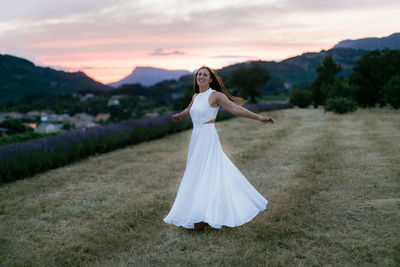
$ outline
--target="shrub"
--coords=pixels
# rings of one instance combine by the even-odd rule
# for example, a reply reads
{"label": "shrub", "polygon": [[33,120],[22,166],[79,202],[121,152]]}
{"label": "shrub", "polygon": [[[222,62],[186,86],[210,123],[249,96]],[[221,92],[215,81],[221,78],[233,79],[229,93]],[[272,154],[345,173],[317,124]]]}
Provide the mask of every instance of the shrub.
{"label": "shrub", "polygon": [[8,128],[10,130],[6,133],[8,134],[12,134],[23,133],[27,131],[32,131],[32,129],[24,125],[21,119],[7,119],[0,123],[0,127],[4,128]]}
{"label": "shrub", "polygon": [[400,76],[399,74],[391,77],[384,87],[383,90],[384,98],[385,102],[390,104],[393,108],[398,109],[400,108]]}
{"label": "shrub", "polygon": [[312,100],[312,95],[309,91],[305,90],[299,90],[297,89],[293,91],[290,97],[289,102],[301,108],[305,108],[307,107],[311,104]]}
{"label": "shrub", "polygon": [[324,107],[325,111],[332,111],[338,114],[342,114],[350,112],[354,112],[357,108],[357,105],[355,101],[350,98],[344,97],[331,97],[333,98],[328,98],[326,102]]}

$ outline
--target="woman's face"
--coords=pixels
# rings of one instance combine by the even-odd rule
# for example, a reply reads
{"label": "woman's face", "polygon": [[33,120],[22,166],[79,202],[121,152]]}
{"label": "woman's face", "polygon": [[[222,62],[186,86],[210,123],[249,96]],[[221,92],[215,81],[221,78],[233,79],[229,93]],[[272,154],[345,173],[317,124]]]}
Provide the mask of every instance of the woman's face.
{"label": "woman's face", "polygon": [[209,86],[212,80],[210,73],[207,69],[203,68],[199,70],[197,74],[197,82],[199,86]]}

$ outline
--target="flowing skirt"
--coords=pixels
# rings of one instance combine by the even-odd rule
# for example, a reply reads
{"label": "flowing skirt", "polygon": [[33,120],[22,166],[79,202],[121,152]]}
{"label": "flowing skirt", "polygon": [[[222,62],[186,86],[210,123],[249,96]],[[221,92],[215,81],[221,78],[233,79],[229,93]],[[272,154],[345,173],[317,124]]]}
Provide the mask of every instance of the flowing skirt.
{"label": "flowing skirt", "polygon": [[175,201],[170,211],[164,220],[167,223],[185,227],[190,229],[194,228],[194,224],[202,221],[208,223],[211,227],[220,229],[223,225],[230,227],[238,226],[250,221],[261,211],[266,208],[268,201],[253,187],[239,170],[235,166],[223,151],[221,145],[214,123],[208,123],[204,124],[194,124],[189,146],[186,167]]}

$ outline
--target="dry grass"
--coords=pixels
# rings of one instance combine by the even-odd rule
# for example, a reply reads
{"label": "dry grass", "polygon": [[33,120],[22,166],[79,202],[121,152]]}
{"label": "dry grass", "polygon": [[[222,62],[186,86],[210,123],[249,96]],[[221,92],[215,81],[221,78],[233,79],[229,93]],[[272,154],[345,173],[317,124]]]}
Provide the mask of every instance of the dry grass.
{"label": "dry grass", "polygon": [[195,232],[165,224],[161,221],[171,206],[184,171],[191,130],[105,154],[94,156],[80,162],[0,187],[0,264],[6,266],[49,266],[92,265],[96,266],[189,265],[266,265],[275,266],[326,265],[393,266],[400,264],[400,155],[400,111],[371,109],[341,116],[325,113],[320,110],[284,110],[267,113],[277,120],[276,126],[241,118],[216,123],[224,151],[247,178],[269,201],[267,210],[259,214],[252,222],[236,228],[210,229]]}

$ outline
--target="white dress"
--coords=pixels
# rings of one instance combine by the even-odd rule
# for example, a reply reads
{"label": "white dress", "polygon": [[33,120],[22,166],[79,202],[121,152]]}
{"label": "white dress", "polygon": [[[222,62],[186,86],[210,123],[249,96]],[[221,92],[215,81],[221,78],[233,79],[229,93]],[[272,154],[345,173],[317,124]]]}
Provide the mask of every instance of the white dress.
{"label": "white dress", "polygon": [[190,229],[194,228],[194,224],[202,221],[207,223],[214,228],[220,228],[224,225],[230,227],[238,226],[250,221],[261,211],[266,208],[268,201],[255,189],[235,166],[223,151],[220,142],[214,123],[204,123],[216,118],[219,107],[210,107],[208,100],[214,89],[210,88],[206,91],[198,94],[195,98],[190,110],[193,127],[188,152],[186,167],[174,204],[168,214],[164,219],[165,222]]}

